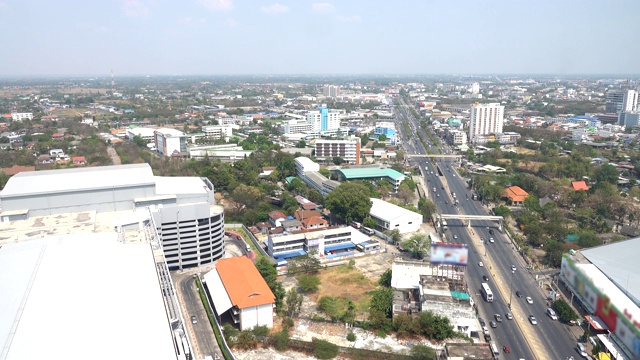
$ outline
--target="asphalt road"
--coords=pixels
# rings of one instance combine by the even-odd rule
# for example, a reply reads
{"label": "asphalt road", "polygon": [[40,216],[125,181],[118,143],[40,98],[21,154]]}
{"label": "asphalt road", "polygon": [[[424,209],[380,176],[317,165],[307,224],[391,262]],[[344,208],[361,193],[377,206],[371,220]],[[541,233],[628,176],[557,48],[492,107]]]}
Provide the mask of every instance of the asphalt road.
{"label": "asphalt road", "polygon": [[[178,280],[179,290],[184,300],[184,306],[187,312],[185,315],[186,327],[191,333],[193,340],[194,336],[197,344],[193,346],[198,348],[196,353],[204,356],[208,355],[214,358],[223,358],[217,344],[213,330],[209,323],[205,309],[201,302],[193,276],[185,276]],[[197,323],[193,324],[191,318],[194,314],[197,319]]]}
{"label": "asphalt road", "polygon": [[[494,314],[500,314],[504,320],[494,329],[490,329],[493,342],[500,347],[508,344],[512,352],[501,356],[505,359],[518,359],[561,360],[576,355],[574,350],[576,341],[565,325],[553,320],[546,315],[546,295],[539,287],[533,276],[525,269],[523,260],[515,251],[507,237],[498,230],[498,223],[491,221],[473,221],[470,229],[459,220],[448,220],[449,230],[443,235],[447,241],[469,244],[469,261],[465,278],[471,294],[478,306],[479,314],[488,324],[490,320],[494,320]],[[457,160],[439,159],[434,162],[441,167],[443,176],[439,176],[435,166],[428,158],[413,158],[409,164],[419,166],[427,181],[428,191],[441,214],[488,215],[487,209],[479,202],[473,200],[466,183],[455,171],[453,167]],[[432,151],[436,152],[418,121],[405,109],[394,107],[399,124],[398,128],[407,154],[427,154],[418,138],[417,132],[421,132],[423,138]],[[495,299],[493,303],[486,303],[480,293],[483,274],[487,276]],[[408,140],[401,123],[409,121],[412,134]],[[509,311],[510,300],[515,320],[506,320],[505,315]],[[538,325],[532,325],[528,319],[528,315],[535,315]],[[455,193],[460,203],[458,207],[454,206],[451,193]],[[524,300],[529,295],[533,300],[533,304],[529,304]],[[492,236],[495,242],[483,244],[482,240],[486,241]],[[515,294],[519,290],[525,295],[519,299]],[[494,234],[490,235],[487,227],[493,229]],[[484,262],[484,268],[477,265],[480,261]],[[516,265],[516,271],[512,272],[511,265]],[[443,144],[445,152],[451,151]]]}

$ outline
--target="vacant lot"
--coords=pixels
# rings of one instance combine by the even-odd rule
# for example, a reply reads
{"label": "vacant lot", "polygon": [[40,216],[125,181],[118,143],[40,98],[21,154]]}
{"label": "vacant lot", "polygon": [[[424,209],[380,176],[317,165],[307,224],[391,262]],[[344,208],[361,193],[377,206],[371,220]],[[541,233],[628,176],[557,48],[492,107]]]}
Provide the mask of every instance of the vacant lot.
{"label": "vacant lot", "polygon": [[360,310],[364,310],[368,307],[368,303],[370,298],[369,292],[375,289],[377,285],[363,274],[356,267],[350,268],[347,264],[322,270],[318,273],[318,277],[322,280],[317,292],[309,296],[316,303],[321,296],[328,296],[340,298],[345,301],[350,300],[356,304]]}

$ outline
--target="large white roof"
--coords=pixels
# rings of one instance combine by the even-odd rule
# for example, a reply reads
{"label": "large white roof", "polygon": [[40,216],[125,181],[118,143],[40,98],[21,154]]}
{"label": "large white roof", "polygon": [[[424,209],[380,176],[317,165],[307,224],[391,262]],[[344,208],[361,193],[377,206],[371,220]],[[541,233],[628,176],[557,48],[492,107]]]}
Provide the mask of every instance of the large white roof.
{"label": "large white roof", "polygon": [[156,194],[160,195],[171,194],[206,194],[205,183],[200,178],[195,176],[187,177],[166,177],[156,176],[154,179],[156,186]]}
{"label": "large white roof", "polygon": [[396,219],[403,217],[417,217],[422,218],[421,214],[408,210],[396,205],[377,198],[371,198],[372,204],[370,214],[378,218],[391,222]]}
{"label": "large white roof", "polygon": [[580,251],[585,258],[586,258],[603,273],[635,299],[633,299],[640,307],[640,282],[638,260],[640,257],[640,237]]}
{"label": "large white roof", "polygon": [[165,311],[150,245],[142,243],[119,243],[116,233],[79,234],[47,237],[42,239],[4,245],[0,249],[0,282],[2,289],[0,299],[0,342],[4,344],[0,359],[34,359],[176,359],[172,335]]}
{"label": "large white roof", "polygon": [[44,193],[56,193],[89,189],[114,188],[146,184],[151,186],[155,182],[151,167],[147,164],[129,164],[127,165],[120,165],[52,170],[19,173],[10,178],[5,187],[0,194],[0,198],[13,196],[34,195]]}

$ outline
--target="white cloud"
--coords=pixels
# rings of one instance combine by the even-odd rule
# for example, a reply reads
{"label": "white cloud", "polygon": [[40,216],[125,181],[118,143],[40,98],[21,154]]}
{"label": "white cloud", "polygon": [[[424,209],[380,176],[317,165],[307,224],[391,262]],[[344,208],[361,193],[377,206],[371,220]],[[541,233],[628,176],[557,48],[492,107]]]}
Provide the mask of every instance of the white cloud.
{"label": "white cloud", "polygon": [[363,20],[362,19],[359,15],[345,16],[344,16],[339,15],[335,17],[337,21],[344,23],[359,23]]}
{"label": "white cloud", "polygon": [[221,24],[223,27],[234,28],[238,26],[239,24],[235,19],[231,18],[229,18],[222,22]]}
{"label": "white cloud", "polygon": [[144,18],[148,17],[150,13],[150,9],[146,5],[140,1],[136,0],[124,0],[122,3],[122,9],[125,15],[125,16],[138,18],[139,17]]}
{"label": "white cloud", "polygon": [[214,10],[230,11],[233,7],[233,0],[198,0],[201,4],[209,9]]}
{"label": "white cloud", "polygon": [[329,3],[313,3],[312,5],[312,9],[314,12],[321,13],[331,13],[335,11],[335,6]]}
{"label": "white cloud", "polygon": [[289,12],[289,8],[286,6],[278,3],[274,3],[274,4],[267,6],[263,6],[260,8],[262,12],[269,14],[276,14]]}
{"label": "white cloud", "polygon": [[179,25],[180,24],[187,25],[202,25],[207,23],[207,19],[203,18],[201,18],[183,17],[178,20]]}

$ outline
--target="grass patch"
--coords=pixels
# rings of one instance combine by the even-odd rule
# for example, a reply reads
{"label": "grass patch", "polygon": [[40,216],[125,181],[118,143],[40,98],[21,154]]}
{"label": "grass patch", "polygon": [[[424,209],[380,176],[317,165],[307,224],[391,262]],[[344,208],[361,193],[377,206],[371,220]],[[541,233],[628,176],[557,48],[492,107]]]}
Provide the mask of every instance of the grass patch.
{"label": "grass patch", "polygon": [[352,300],[360,311],[367,311],[371,296],[370,292],[375,289],[377,285],[356,268],[350,268],[346,265],[343,265],[320,270],[317,275],[321,281],[317,291],[310,295],[313,301],[317,302],[320,297],[325,296],[336,297],[339,301],[340,305],[345,305],[347,300]]}

